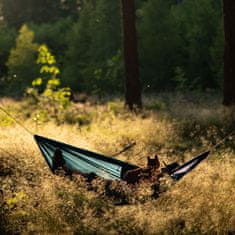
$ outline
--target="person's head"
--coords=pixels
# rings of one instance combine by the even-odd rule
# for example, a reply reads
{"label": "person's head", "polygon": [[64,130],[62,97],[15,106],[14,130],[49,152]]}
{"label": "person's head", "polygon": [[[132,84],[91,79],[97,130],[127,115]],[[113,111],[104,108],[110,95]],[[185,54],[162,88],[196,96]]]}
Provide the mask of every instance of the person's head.
{"label": "person's head", "polygon": [[148,155],[147,160],[147,166],[148,168],[157,169],[160,167],[160,163],[157,155],[156,154],[154,158],[150,158]]}

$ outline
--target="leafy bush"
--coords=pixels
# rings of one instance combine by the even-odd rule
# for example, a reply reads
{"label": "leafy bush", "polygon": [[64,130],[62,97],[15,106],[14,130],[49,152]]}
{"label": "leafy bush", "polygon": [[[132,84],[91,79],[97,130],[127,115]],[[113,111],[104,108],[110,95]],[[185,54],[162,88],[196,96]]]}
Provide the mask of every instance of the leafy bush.
{"label": "leafy bush", "polygon": [[41,45],[38,50],[39,53],[37,61],[37,64],[41,65],[40,72],[41,77],[36,78],[32,83],[32,88],[27,89],[27,94],[29,94],[39,106],[39,109],[43,110],[47,110],[53,117],[57,118],[58,114],[59,114],[70,105],[70,88],[60,88],[60,79],[56,76],[61,73],[57,66],[55,56],[51,54],[49,50],[46,45]]}

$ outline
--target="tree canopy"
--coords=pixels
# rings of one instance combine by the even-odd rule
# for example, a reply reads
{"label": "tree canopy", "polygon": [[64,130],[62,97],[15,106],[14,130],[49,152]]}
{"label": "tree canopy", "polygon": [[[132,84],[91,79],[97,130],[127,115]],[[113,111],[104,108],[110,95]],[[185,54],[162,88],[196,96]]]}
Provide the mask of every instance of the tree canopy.
{"label": "tree canopy", "polygon": [[[11,49],[16,48],[17,32],[24,22],[34,34],[34,42],[38,44],[46,44],[56,57],[61,69],[61,82],[74,90],[96,94],[123,93],[123,80],[124,74],[123,59],[121,1],[99,0],[70,1],[48,0],[39,1],[27,0],[0,0],[2,7],[2,13],[4,17],[0,26],[0,43],[1,51],[0,66],[1,70],[0,85],[6,87],[6,78],[12,75],[8,62]],[[136,1],[136,7],[135,11],[137,34],[139,61],[140,81],[144,91],[153,92],[172,90],[205,90],[210,89],[221,90],[223,78],[223,50],[224,40],[222,18],[222,8],[219,0],[189,0],[185,1],[165,0],[150,0],[146,1]],[[25,74],[25,84],[33,80],[28,79],[31,72],[30,68],[25,69],[22,64],[22,70]]]}

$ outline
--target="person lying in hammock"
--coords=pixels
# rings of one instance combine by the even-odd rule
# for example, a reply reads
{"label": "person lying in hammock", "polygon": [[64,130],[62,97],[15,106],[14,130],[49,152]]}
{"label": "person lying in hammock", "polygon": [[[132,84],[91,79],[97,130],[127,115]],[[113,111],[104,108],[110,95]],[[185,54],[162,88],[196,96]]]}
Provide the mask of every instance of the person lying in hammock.
{"label": "person lying in hammock", "polygon": [[[139,168],[132,170],[127,171],[124,176],[123,179],[125,181],[129,184],[133,184],[140,183],[140,181],[148,180],[157,181],[158,181],[159,178],[163,176],[164,170],[165,168],[160,169],[160,162],[157,155],[156,154],[154,158],[147,157],[147,167],[145,168]],[[72,176],[73,173],[83,175],[89,183],[96,178],[97,178],[97,175],[93,172],[86,174],[79,172],[72,172],[66,165],[66,163],[63,157],[62,152],[59,148],[57,148],[52,159],[52,172],[55,173],[60,170],[64,170],[65,174],[71,176]]]}
{"label": "person lying in hammock", "polygon": [[55,151],[54,155],[52,159],[52,171],[53,173],[57,173],[58,171],[63,170],[67,176],[72,176],[72,174],[78,174],[83,176],[87,179],[85,180],[90,183],[93,179],[97,178],[97,176],[96,174],[92,172],[88,174],[83,174],[79,172],[72,172],[66,165],[66,163],[63,156],[61,149],[57,148]]}

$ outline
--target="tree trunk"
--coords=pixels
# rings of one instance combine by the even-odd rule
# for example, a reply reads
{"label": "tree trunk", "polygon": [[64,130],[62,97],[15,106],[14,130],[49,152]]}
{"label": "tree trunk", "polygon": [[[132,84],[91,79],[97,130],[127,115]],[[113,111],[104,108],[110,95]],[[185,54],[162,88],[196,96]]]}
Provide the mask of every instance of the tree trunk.
{"label": "tree trunk", "polygon": [[141,90],[139,78],[138,64],[137,41],[136,37],[135,18],[135,0],[122,0],[122,6],[123,28],[123,45],[124,53],[125,75],[125,104],[132,110],[136,108],[142,108],[141,94]]}
{"label": "tree trunk", "polygon": [[233,105],[235,105],[235,29],[234,25],[235,19],[235,0],[223,0],[224,25],[225,43],[225,45],[224,50],[225,48],[224,57],[224,95],[223,104],[228,106]]}

